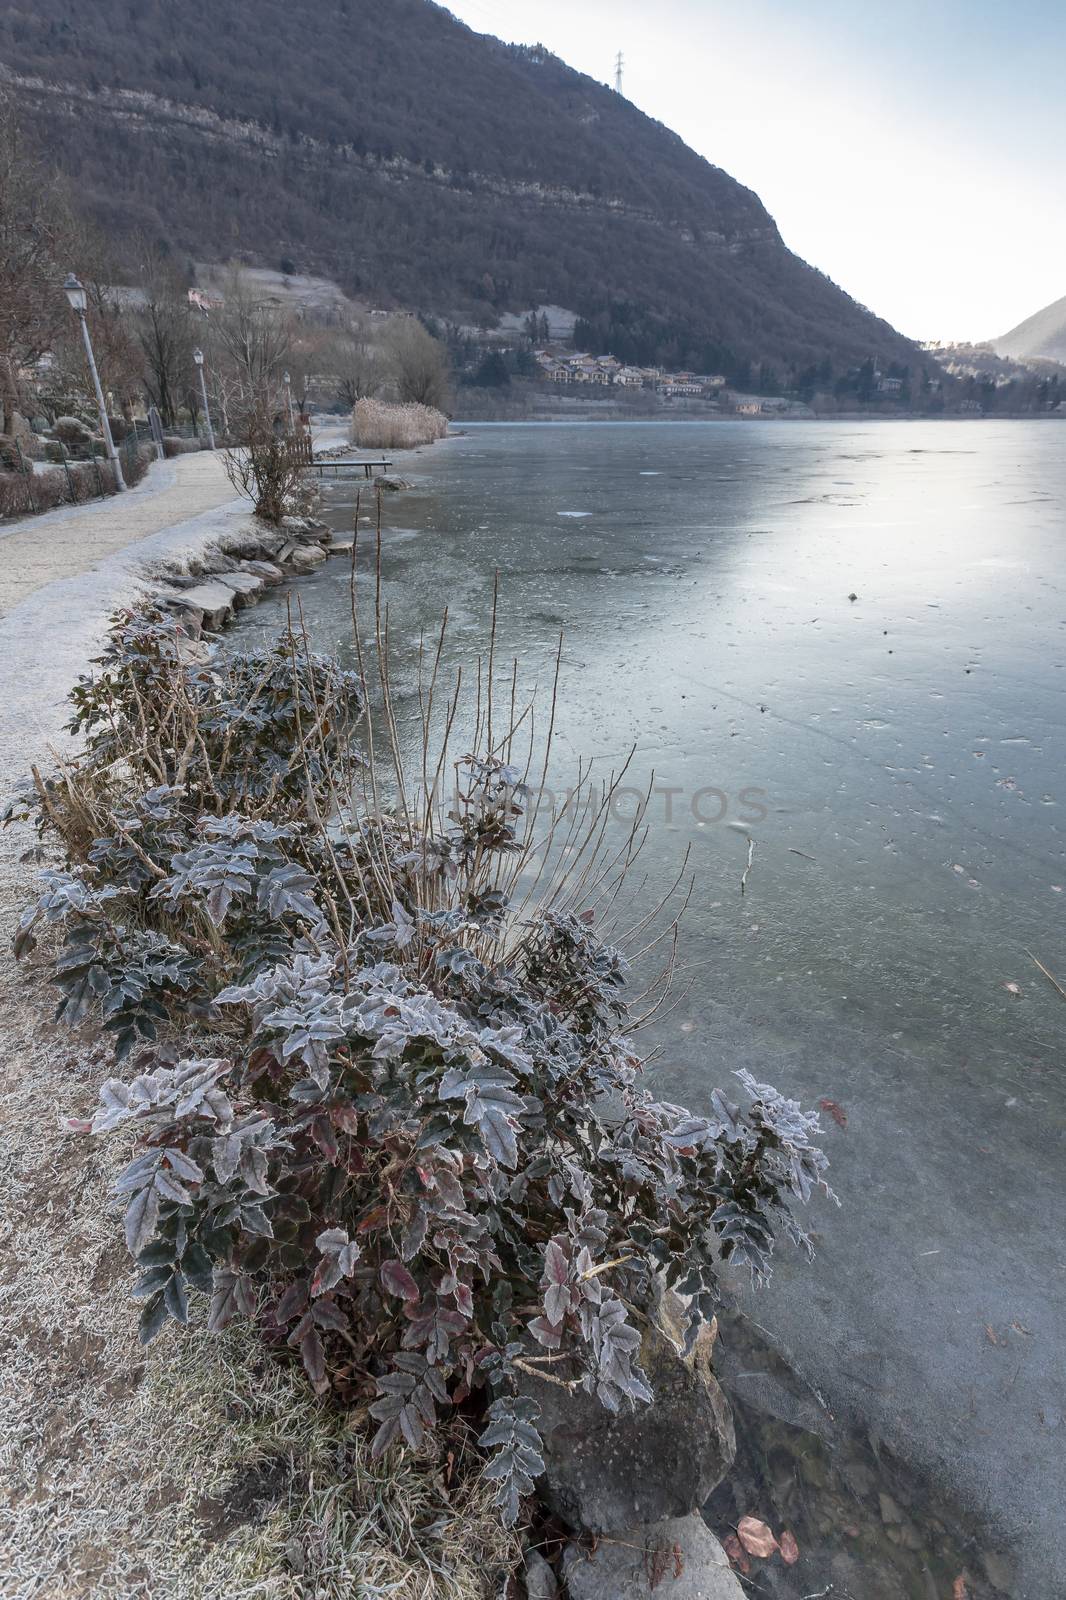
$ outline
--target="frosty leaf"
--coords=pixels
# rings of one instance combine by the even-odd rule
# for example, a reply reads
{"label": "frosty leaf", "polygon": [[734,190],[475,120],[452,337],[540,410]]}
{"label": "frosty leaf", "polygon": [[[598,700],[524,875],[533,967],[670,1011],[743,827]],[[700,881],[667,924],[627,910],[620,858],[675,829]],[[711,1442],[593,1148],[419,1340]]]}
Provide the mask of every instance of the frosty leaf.
{"label": "frosty leaf", "polygon": [[719,1136],[722,1130],[722,1123],[713,1123],[708,1119],[696,1116],[691,1116],[684,1119],[665,1136],[666,1142],[676,1149],[701,1148]]}
{"label": "frosty leaf", "polygon": [[540,1414],[539,1407],[528,1397],[505,1397],[495,1401],[489,1408],[490,1425],[478,1439],[479,1447],[493,1451],[484,1473],[485,1477],[496,1484],[495,1497],[506,1525],[513,1526],[517,1522],[520,1496],[532,1493],[535,1481],[545,1470],[541,1438],[534,1424]]}
{"label": "frosty leaf", "polygon": [[346,1331],[349,1325],[349,1320],[335,1300],[330,1296],[324,1296],[315,1300],[312,1310],[312,1318],[318,1326],[324,1329],[342,1332]]}
{"label": "frosty leaf", "polygon": [[393,898],[392,905],[393,924],[395,931],[394,944],[401,951],[407,948],[415,937],[415,925],[403,907],[397,900]]}
{"label": "frosty leaf", "polygon": [[164,1168],[160,1168],[154,1179],[155,1187],[163,1198],[180,1205],[191,1205],[194,1197],[177,1178],[173,1173]]}
{"label": "frosty leaf", "polygon": [[203,1180],[204,1175],[202,1170],[196,1162],[183,1151],[174,1147],[168,1147],[165,1151],[166,1158],[171,1168],[181,1177],[190,1181],[199,1182]]}
{"label": "frosty leaf", "polygon": [[411,1274],[401,1261],[393,1259],[383,1263],[380,1269],[381,1281],[388,1292],[407,1301],[418,1300],[420,1292],[417,1285]]}
{"label": "frosty leaf", "polygon": [[181,1277],[175,1272],[170,1278],[164,1291],[164,1302],[171,1317],[183,1324],[188,1323],[188,1300]]}
{"label": "frosty leaf", "polygon": [[443,1076],[438,1091],[441,1099],[465,1098],[464,1123],[476,1127],[488,1154],[501,1165],[514,1169],[518,1158],[516,1131],[518,1127],[517,1114],[525,1108],[522,1099],[509,1087],[517,1081],[508,1070],[486,1063],[478,1064],[465,1074],[453,1069]]}
{"label": "frosty leaf", "polygon": [[126,1243],[131,1255],[138,1256],[154,1235],[158,1221],[160,1205],[159,1195],[153,1186],[149,1185],[134,1195],[125,1213],[124,1224]]}
{"label": "frosty leaf", "polygon": [[556,1350],[561,1347],[562,1339],[562,1329],[558,1324],[554,1324],[545,1316],[540,1316],[530,1321],[527,1325],[529,1330],[540,1345],[549,1350]]}
{"label": "frosty leaf", "polygon": [[322,914],[312,896],[317,883],[311,875],[293,863],[287,863],[273,869],[259,881],[257,888],[257,905],[273,919],[280,920],[287,912],[315,926],[322,921]]}
{"label": "frosty leaf", "polygon": [[256,1301],[254,1287],[249,1279],[230,1270],[216,1269],[208,1322],[211,1331],[221,1331],[237,1314],[252,1315],[255,1310]]}
{"label": "frosty leaf", "polygon": [[410,1261],[418,1254],[425,1239],[428,1225],[428,1216],[423,1206],[416,1206],[405,1230],[401,1242],[401,1258],[405,1261]]}
{"label": "frosty leaf", "polygon": [[356,1242],[350,1241],[346,1232],[338,1228],[330,1228],[317,1235],[316,1244],[323,1257],[312,1279],[310,1292],[313,1297],[335,1287],[345,1278],[351,1276],[362,1250]]}
{"label": "frosty leaf", "polygon": [[138,1328],[139,1340],[142,1345],[148,1344],[160,1331],[168,1319],[169,1313],[161,1290],[145,1304],[140,1315]]}
{"label": "frosty leaf", "polygon": [[570,1262],[557,1240],[550,1240],[545,1249],[544,1284],[543,1304],[548,1321],[553,1325],[560,1325],[571,1305],[570,1276]]}

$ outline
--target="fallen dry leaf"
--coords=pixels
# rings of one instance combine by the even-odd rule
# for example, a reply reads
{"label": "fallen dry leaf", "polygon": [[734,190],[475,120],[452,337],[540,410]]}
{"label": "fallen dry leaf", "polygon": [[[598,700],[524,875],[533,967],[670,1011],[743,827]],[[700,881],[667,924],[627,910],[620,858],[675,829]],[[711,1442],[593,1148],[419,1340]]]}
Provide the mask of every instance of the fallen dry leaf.
{"label": "fallen dry leaf", "polygon": [[745,1516],[738,1522],[737,1533],[738,1537],[745,1550],[750,1554],[763,1559],[768,1558],[778,1547],[777,1541],[770,1528],[765,1522],[750,1516]]}
{"label": "fallen dry leaf", "polygon": [[839,1127],[846,1128],[848,1123],[847,1114],[839,1104],[829,1098],[824,1098],[819,1101],[820,1109],[830,1114]]}
{"label": "fallen dry leaf", "polygon": [[797,1541],[793,1533],[789,1530],[784,1530],[780,1539],[780,1552],[783,1562],[789,1566],[793,1565],[798,1561],[800,1553]]}
{"label": "fallen dry leaf", "polygon": [[1016,981],[1008,981],[1003,984],[1004,989],[1014,998],[1021,998],[1022,992],[1021,986]]}
{"label": "fallen dry leaf", "polygon": [[998,1347],[1004,1345],[1008,1342],[1005,1338],[1001,1339],[991,1324],[985,1325],[985,1334],[988,1341],[993,1345]]}
{"label": "fallen dry leaf", "polygon": [[722,1541],[722,1545],[730,1561],[742,1575],[747,1575],[750,1571],[751,1563],[740,1542],[735,1534],[729,1534]]}
{"label": "fallen dry leaf", "polygon": [[956,1579],[953,1585],[952,1596],[952,1600],[969,1600],[969,1589],[966,1580],[966,1574],[962,1573]]}

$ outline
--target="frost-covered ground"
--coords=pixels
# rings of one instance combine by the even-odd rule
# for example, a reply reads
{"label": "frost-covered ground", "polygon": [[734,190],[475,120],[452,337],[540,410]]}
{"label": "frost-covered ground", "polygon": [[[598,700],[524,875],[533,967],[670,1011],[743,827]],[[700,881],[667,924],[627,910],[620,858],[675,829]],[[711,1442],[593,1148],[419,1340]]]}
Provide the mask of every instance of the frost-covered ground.
{"label": "frost-covered ground", "polygon": [[[265,1361],[249,1332],[170,1331],[146,1352],[138,1346],[127,1259],[106,1200],[109,1177],[122,1152],[68,1131],[65,1118],[89,1114],[111,1066],[108,1045],[49,1023],[54,1006],[42,962],[30,957],[17,968],[10,956],[0,967],[0,1593],[10,1600],[273,1600],[389,1593],[399,1600],[474,1600],[502,1550],[497,1525],[471,1488],[451,1495],[438,1473],[368,1461],[357,1421],[324,1412],[298,1374]],[[248,520],[247,503],[235,500],[219,460],[204,453],[160,464],[127,496],[39,517],[0,531],[0,655],[5,671],[0,725],[0,785],[5,796],[32,764],[50,768],[49,747],[63,744],[67,692],[102,643],[110,612],[144,589],[146,571],[163,562],[182,562],[235,532]],[[22,824],[0,833],[0,945],[8,951],[20,910],[32,894],[34,866],[21,858],[34,835]],[[431,1548],[416,1528],[437,1527]]]}

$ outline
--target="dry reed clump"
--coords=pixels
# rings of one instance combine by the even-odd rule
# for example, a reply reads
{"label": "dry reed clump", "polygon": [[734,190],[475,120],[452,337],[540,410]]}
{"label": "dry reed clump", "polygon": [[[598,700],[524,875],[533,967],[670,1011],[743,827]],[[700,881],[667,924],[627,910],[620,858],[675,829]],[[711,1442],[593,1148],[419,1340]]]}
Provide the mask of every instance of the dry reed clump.
{"label": "dry reed clump", "polygon": [[432,442],[446,436],[448,431],[448,419],[438,409],[417,403],[391,404],[375,399],[360,399],[353,409],[350,426],[350,443],[363,448],[411,448]]}

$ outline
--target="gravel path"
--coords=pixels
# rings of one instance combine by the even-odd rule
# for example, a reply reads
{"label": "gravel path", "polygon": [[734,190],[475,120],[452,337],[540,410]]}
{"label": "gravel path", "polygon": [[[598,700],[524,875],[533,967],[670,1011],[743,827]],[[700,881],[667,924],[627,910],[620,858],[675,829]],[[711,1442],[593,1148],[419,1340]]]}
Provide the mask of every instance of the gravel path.
{"label": "gravel path", "polygon": [[[263,1426],[234,1426],[233,1399],[257,1353],[243,1329],[219,1342],[197,1330],[169,1329],[147,1352],[139,1348],[120,1229],[105,1197],[120,1148],[70,1133],[65,1118],[92,1114],[101,1081],[113,1070],[109,1050],[88,1028],[74,1033],[51,1022],[56,1000],[40,955],[15,964],[9,946],[20,912],[34,892],[35,863],[22,855],[35,839],[28,825],[0,830],[0,1214],[0,1595],[16,1600],[292,1600],[305,1591],[276,1555],[290,1545],[295,1525],[285,1505],[269,1514],[270,1561],[261,1559],[258,1513],[229,1508],[231,1488],[267,1460],[329,1449],[317,1401],[279,1368],[256,1393]],[[144,589],[146,573],[163,562],[181,562],[240,529],[250,519],[247,501],[235,501],[220,460],[204,452],[157,464],[130,493],[0,528],[0,656],[5,670],[0,712],[0,801],[34,762],[50,769],[49,746],[63,746],[68,690],[97,654],[112,610]]]}
{"label": "gravel path", "polygon": [[153,464],[142,483],[126,494],[29,518],[0,531],[0,618],[41,588],[59,578],[73,578],[96,567],[100,561],[153,534],[233,501],[234,495],[220,456],[204,451]]}

